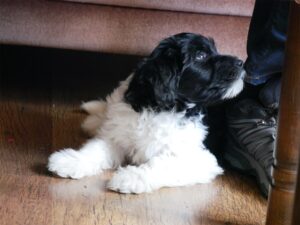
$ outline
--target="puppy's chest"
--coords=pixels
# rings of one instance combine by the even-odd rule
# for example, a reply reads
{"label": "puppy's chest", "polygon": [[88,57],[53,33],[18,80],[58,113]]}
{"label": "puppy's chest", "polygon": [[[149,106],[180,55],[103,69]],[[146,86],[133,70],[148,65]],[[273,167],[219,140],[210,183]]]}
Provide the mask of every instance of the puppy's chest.
{"label": "puppy's chest", "polygon": [[184,148],[193,145],[193,146],[198,145],[203,141],[206,135],[206,127],[201,122],[201,117],[192,119],[190,118],[185,118],[182,113],[164,112],[157,113],[152,111],[145,110],[139,113],[128,107],[126,111],[124,107],[120,112],[110,113],[104,127],[105,135],[109,137],[114,144],[126,151],[132,151],[131,154],[138,154],[142,152],[145,155],[151,156],[152,155],[162,151],[178,151],[179,148]]}

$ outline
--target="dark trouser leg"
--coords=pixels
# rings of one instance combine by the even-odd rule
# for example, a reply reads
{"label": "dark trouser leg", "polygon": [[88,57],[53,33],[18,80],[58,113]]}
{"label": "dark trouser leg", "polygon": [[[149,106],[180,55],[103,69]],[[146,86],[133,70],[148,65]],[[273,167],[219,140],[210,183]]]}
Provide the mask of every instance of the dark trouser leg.
{"label": "dark trouser leg", "polygon": [[247,74],[246,82],[255,85],[261,84],[267,81],[272,76],[281,72],[282,70],[286,37],[289,6],[289,1],[285,0],[257,0],[255,6],[251,22],[248,36],[247,49],[248,57],[245,63],[245,67]]}

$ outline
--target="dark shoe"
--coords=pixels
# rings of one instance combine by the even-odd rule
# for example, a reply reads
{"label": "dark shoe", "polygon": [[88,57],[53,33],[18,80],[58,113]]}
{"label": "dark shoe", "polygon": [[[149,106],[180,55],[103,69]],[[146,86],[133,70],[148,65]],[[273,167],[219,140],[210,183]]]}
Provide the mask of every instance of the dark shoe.
{"label": "dark shoe", "polygon": [[274,161],[273,153],[274,153],[276,133],[276,121],[274,117],[270,116],[262,106],[254,100],[248,99],[244,99],[235,104],[227,110],[227,121],[228,129],[227,144],[224,156],[225,161],[229,163],[229,165],[249,175],[255,176],[261,191],[266,198],[268,196],[269,188],[271,181],[271,167]]}
{"label": "dark shoe", "polygon": [[263,105],[267,108],[271,110],[278,110],[279,104],[280,95],[281,87],[281,77],[276,77],[274,78],[269,80],[261,90],[260,89],[259,95],[259,99]]}

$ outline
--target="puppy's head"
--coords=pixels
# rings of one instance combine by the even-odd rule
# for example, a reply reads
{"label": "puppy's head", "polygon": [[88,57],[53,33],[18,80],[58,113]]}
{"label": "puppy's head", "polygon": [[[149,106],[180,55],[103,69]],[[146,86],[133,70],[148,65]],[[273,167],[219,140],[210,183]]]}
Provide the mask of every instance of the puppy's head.
{"label": "puppy's head", "polygon": [[134,75],[125,94],[125,101],[132,105],[135,110],[139,111],[144,108],[151,108],[158,111],[174,109],[184,109],[199,105],[204,107],[222,100],[236,96],[243,89],[243,79],[244,75],[243,62],[237,58],[232,56],[218,54],[213,40],[200,35],[189,33],[182,33],[170,37],[162,41],[154,50],[149,57],[144,59],[138,66]]}

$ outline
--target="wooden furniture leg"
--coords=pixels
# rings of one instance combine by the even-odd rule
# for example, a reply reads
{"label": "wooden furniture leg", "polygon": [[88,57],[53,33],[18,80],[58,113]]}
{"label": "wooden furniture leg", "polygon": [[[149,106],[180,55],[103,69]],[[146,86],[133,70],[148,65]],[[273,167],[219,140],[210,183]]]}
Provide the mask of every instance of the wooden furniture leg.
{"label": "wooden furniture leg", "polygon": [[[300,223],[300,213],[299,209],[300,203],[300,164],[299,162],[298,167],[297,183],[295,196],[294,203],[293,214],[292,221],[292,225],[299,225]],[[300,159],[299,157],[299,161],[300,163]]]}
{"label": "wooden furniture leg", "polygon": [[[295,198],[294,203],[293,216],[292,221],[292,225],[299,225],[300,223],[300,214],[298,210],[300,206],[300,157],[299,155],[298,168],[297,182]],[[299,16],[298,17],[298,35],[299,33],[300,27]],[[296,0],[296,1],[299,5],[298,6],[298,13],[299,15],[300,0]],[[298,53],[299,53],[297,56],[299,60],[300,58],[300,50],[298,48]],[[299,34],[298,36],[298,46],[299,48]]]}
{"label": "wooden furniture leg", "polygon": [[[296,173],[299,156],[300,144],[300,4],[294,1],[291,4],[288,33],[288,39],[286,45],[286,51],[284,71],[283,70],[282,87],[279,114],[277,143],[275,153],[275,161],[273,171],[274,184],[271,190],[269,201],[266,224],[269,225],[291,225],[292,223],[293,206],[296,178]],[[296,205],[299,205],[299,185],[298,185]],[[296,215],[294,225],[300,225],[299,218]]]}

